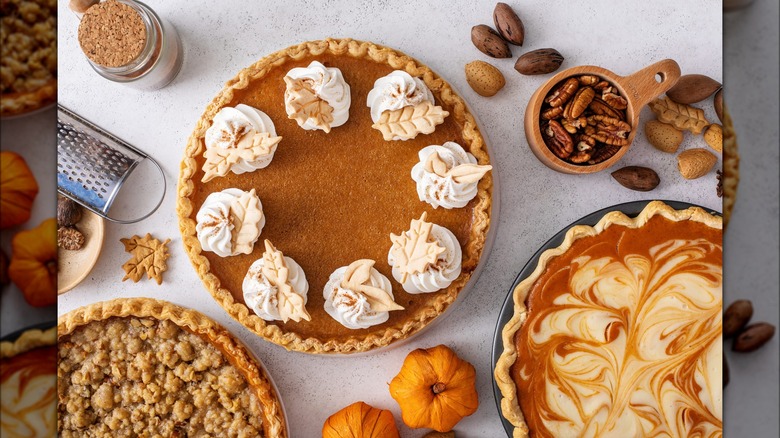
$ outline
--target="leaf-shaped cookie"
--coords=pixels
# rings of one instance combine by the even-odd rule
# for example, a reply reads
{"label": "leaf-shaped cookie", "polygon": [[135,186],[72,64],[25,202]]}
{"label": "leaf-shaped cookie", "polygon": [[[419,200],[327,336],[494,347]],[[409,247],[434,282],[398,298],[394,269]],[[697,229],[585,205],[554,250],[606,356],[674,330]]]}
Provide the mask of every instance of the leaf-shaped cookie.
{"label": "leaf-shaped cookie", "polygon": [[450,114],[441,107],[434,105],[428,101],[424,101],[414,106],[409,106],[396,110],[389,110],[382,113],[379,120],[371,126],[380,131],[385,141],[396,140],[406,140],[415,138],[419,134],[429,134],[435,131],[435,127],[443,122],[445,117]]}
{"label": "leaf-shaped cookie", "polygon": [[283,253],[275,248],[270,241],[264,240],[265,250],[263,254],[264,266],[263,264],[262,273],[270,283],[277,287],[277,303],[280,316],[284,323],[291,319],[297,323],[302,319],[310,322],[311,318],[306,309],[303,297],[294,292],[288,278],[289,272],[285,262]]}
{"label": "leaf-shaped cookie", "polygon": [[363,294],[366,298],[370,305],[372,310],[378,312],[398,310],[403,310],[403,307],[397,304],[387,292],[380,288],[375,287],[370,284],[371,270],[375,264],[375,260],[366,259],[362,259],[354,262],[349,265],[346,270],[341,284],[341,288],[348,289]]}
{"label": "leaf-shaped cookie", "polygon": [[284,80],[287,85],[286,95],[292,96],[288,103],[295,111],[287,116],[296,121],[301,127],[309,120],[313,120],[315,125],[328,134],[330,130],[330,126],[333,121],[333,107],[315,93],[311,85],[311,81],[304,79],[295,80],[285,76]]}
{"label": "leaf-shaped cookie", "polygon": [[398,268],[402,276],[402,283],[406,281],[407,275],[424,272],[429,266],[435,264],[439,255],[445,252],[445,248],[439,245],[436,240],[431,240],[430,234],[433,224],[425,221],[428,213],[423,213],[420,218],[411,221],[411,225],[409,230],[398,235],[391,234],[391,239],[393,245],[390,251],[395,260],[394,267]]}
{"label": "leaf-shaped cookie", "polygon": [[130,279],[137,283],[145,273],[149,279],[154,278],[159,286],[162,282],[162,272],[167,271],[167,265],[166,260],[171,256],[167,251],[167,244],[171,241],[168,238],[165,242],[161,242],[147,233],[143,238],[135,235],[130,238],[123,238],[119,240],[125,245],[125,251],[132,254],[132,258],[125,263],[122,267],[126,274],[121,281]]}
{"label": "leaf-shaped cookie", "polygon": [[492,169],[492,166],[488,165],[482,165],[467,163],[469,164],[462,164],[454,167],[447,172],[447,176],[452,176],[453,180],[458,183],[474,183],[479,181],[486,173]]}
{"label": "leaf-shaped cookie", "polygon": [[703,110],[687,105],[677,103],[665,96],[651,102],[648,106],[656,115],[659,121],[669,124],[680,130],[687,130],[695,134],[700,134],[704,128],[710,124],[705,118]]}
{"label": "leaf-shaped cookie", "polygon": [[251,254],[254,243],[257,239],[260,233],[260,229],[259,224],[263,218],[263,213],[259,203],[259,199],[256,195],[255,189],[251,189],[249,192],[245,192],[239,197],[233,200],[230,207],[230,218],[233,225],[232,236],[232,243],[235,254]]}
{"label": "leaf-shaped cookie", "polygon": [[267,132],[258,132],[255,130],[250,130],[237,142],[235,147],[231,148],[212,147],[205,150],[204,156],[206,160],[203,166],[204,175],[201,182],[207,182],[218,176],[224,176],[229,172],[233,165],[243,159],[248,162],[254,161],[275,151],[275,146],[281,141],[282,137],[277,136],[273,137]]}

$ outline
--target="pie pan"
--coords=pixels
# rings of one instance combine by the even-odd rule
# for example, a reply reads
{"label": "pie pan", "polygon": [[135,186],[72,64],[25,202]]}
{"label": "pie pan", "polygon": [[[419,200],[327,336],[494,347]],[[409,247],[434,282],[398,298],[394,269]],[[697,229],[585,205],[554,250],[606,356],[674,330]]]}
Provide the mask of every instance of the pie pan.
{"label": "pie pan", "polygon": [[[503,396],[496,382],[494,373],[497,362],[504,350],[502,335],[504,326],[512,319],[514,312],[514,292],[517,286],[534,272],[541,256],[546,250],[560,246],[564,239],[568,230],[577,225],[583,225],[594,226],[608,213],[612,211],[619,211],[632,218],[641,213],[652,200],[645,200],[623,203],[604,208],[587,215],[568,225],[554,235],[538,249],[523,267],[509,289],[505,300],[501,308],[494,333],[491,355],[491,376],[494,398],[499,416],[507,436],[511,438],[515,427],[502,415],[501,402]],[[691,207],[699,207],[712,214],[720,216],[720,213],[691,203],[676,201],[660,200],[674,210],[684,210]]]}
{"label": "pie pan", "polygon": [[[533,94],[529,101],[525,114],[524,130],[530,149],[542,163],[559,172],[573,174],[579,174],[599,172],[613,165],[627,152],[638,130],[639,115],[643,107],[652,100],[665,92],[675,84],[680,76],[680,67],[674,60],[665,59],[644,68],[628,76],[620,76],[607,69],[596,66],[583,66],[573,67],[560,72],[551,78]],[[628,138],[628,145],[622,147],[613,156],[602,162],[591,165],[578,165],[564,161],[551,152],[545,143],[541,133],[540,114],[545,98],[555,86],[570,77],[584,74],[597,76],[616,86],[628,104],[626,111],[627,121],[632,128]]]}

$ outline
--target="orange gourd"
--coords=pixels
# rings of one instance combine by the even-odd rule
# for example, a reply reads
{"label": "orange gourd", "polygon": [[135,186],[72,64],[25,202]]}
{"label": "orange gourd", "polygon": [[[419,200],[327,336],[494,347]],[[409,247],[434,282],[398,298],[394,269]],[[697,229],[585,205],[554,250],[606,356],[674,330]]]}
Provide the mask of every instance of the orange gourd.
{"label": "orange gourd", "polygon": [[478,407],[478,395],[475,384],[476,374],[474,367],[469,363],[461,359],[447,346],[441,345],[432,348],[414,350],[407,356],[399,373],[390,383],[390,393],[399,405],[404,423],[413,428],[429,428],[441,432],[450,431],[461,419],[474,413]]}
{"label": "orange gourd", "polygon": [[9,277],[19,288],[23,293],[26,300],[32,306],[41,307],[56,304],[57,296],[57,219],[51,218],[44,221],[36,228],[19,232],[13,237],[11,262],[8,269]]}
{"label": "orange gourd", "polygon": [[391,411],[379,409],[360,401],[346,407],[330,416],[326,421],[322,430],[322,438],[399,438],[400,436]]}
{"label": "orange gourd", "polygon": [[37,183],[24,158],[13,152],[0,152],[0,228],[4,229],[21,224],[29,220],[33,202],[39,191]]}

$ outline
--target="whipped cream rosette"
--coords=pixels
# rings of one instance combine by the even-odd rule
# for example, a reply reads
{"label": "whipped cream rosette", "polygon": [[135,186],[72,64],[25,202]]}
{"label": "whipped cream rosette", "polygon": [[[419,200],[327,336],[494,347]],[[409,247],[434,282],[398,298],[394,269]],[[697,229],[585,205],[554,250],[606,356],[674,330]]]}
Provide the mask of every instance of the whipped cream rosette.
{"label": "whipped cream rosette", "polygon": [[268,166],[272,160],[278,144],[282,140],[276,133],[274,123],[267,114],[257,109],[244,104],[240,104],[235,107],[224,107],[213,117],[212,124],[207,130],[204,137],[205,149],[204,156],[206,160],[203,166],[204,175],[201,181],[206,182],[218,176],[225,176],[231,171],[237,174],[251,172]]}
{"label": "whipped cream rosette", "polygon": [[333,128],[340,126],[348,121],[351,102],[350,88],[344,79],[340,69],[333,67],[327,67],[317,61],[313,61],[306,67],[300,67],[291,69],[284,78],[286,86],[285,96],[285,108],[289,118],[295,120],[301,128],[308,130],[321,130],[327,133]]}
{"label": "whipped cream rosette", "polygon": [[250,267],[242,285],[243,293],[246,304],[261,318],[267,321],[281,320],[285,322],[289,320],[300,321],[301,319],[310,320],[310,316],[305,308],[309,286],[302,268],[294,259],[286,256],[272,245],[270,241],[264,240],[266,250],[261,258],[255,261]]}
{"label": "whipped cream rosette", "polygon": [[209,195],[202,205],[196,216],[197,223],[196,227],[197,237],[203,251],[211,251],[222,257],[226,257],[241,254],[250,254],[265,224],[265,218],[261,202],[254,189],[249,192],[234,188],[230,188]]}
{"label": "whipped cream rosette", "polygon": [[412,179],[415,181],[419,199],[430,204],[435,208],[442,207],[448,209],[465,207],[477,194],[477,187],[479,182],[492,167],[488,165],[478,165],[475,157],[463,149],[457,142],[446,142],[442,145],[433,145],[425,147],[418,153],[420,160],[413,168],[411,172]]}
{"label": "whipped cream rosette", "polygon": [[415,138],[419,134],[429,134],[435,131],[435,127],[439,124],[450,114],[439,106],[435,105],[433,94],[422,79],[413,77],[404,71],[396,70],[387,75],[376,80],[373,88],[367,96],[367,105],[370,109],[373,127],[383,133],[384,140],[407,140]]}
{"label": "whipped cream rosette", "polygon": [[323,290],[324,308],[329,315],[344,326],[351,329],[362,329],[386,322],[389,318],[389,311],[404,310],[401,306],[395,303],[390,280],[374,268],[375,260],[362,259],[334,271],[331,275]]}
{"label": "whipped cream rosette", "polygon": [[406,292],[413,294],[435,292],[449,286],[461,273],[462,252],[456,236],[447,228],[425,221],[427,214],[423,213],[420,219],[411,220],[410,229],[398,235],[391,234],[392,246],[388,255],[388,262],[392,267],[393,277],[401,284]]}

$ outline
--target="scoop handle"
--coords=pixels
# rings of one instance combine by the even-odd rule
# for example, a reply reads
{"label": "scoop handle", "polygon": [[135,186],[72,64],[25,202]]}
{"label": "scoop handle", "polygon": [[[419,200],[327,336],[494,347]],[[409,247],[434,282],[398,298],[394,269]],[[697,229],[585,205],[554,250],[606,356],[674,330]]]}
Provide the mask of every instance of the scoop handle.
{"label": "scoop handle", "polygon": [[665,59],[646,67],[628,76],[621,78],[620,82],[625,91],[629,94],[629,97],[637,110],[641,109],[645,105],[674,86],[680,77],[681,71],[677,62],[671,59]]}

